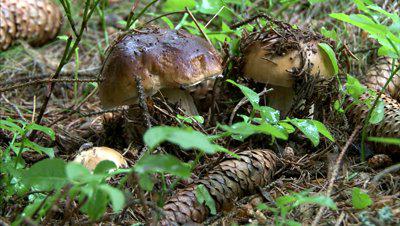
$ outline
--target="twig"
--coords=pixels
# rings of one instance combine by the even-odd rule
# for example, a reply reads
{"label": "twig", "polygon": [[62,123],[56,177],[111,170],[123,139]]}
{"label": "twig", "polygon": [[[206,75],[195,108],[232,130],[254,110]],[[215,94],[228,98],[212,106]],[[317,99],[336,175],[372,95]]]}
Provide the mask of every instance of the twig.
{"label": "twig", "polygon": [[0,93],[1,93],[12,90],[23,88],[28,86],[46,83],[51,83],[62,82],[81,83],[95,82],[99,82],[102,80],[100,79],[95,78],[91,79],[80,79],[62,78],[56,79],[46,78],[48,79],[44,79],[36,80],[32,81],[21,84],[14,85],[4,88],[0,89]]}
{"label": "twig", "polygon": [[[230,116],[229,125],[232,125],[233,121],[234,118],[238,109],[245,104],[249,102],[248,98],[245,97],[241,99],[235,107],[232,112]],[[257,95],[260,97],[265,94],[273,90],[274,89],[267,89],[263,88],[265,89]]]}
{"label": "twig", "polygon": [[163,17],[165,17],[170,15],[179,14],[186,13],[186,10],[181,10],[183,11],[178,11],[166,13],[158,16],[144,23],[139,29],[143,28],[144,27],[150,23],[159,19]]}
{"label": "twig", "polygon": [[8,100],[4,94],[2,94],[2,97],[8,104],[12,106],[18,115],[22,120],[26,122],[27,121],[26,119],[21,112],[18,107],[18,106],[12,103]]}
{"label": "twig", "polygon": [[192,13],[187,6],[186,8],[185,6],[186,11],[192,19],[194,22],[196,26],[201,33],[208,42],[211,46],[212,44],[212,43],[206,34],[203,30],[199,25],[199,23]]}
{"label": "twig", "polygon": [[226,6],[222,6],[218,12],[209,20],[205,26],[206,29],[211,23],[222,11],[225,7]]}
{"label": "twig", "polygon": [[387,168],[386,168],[380,172],[376,175],[374,177],[372,181],[372,183],[376,184],[383,176],[387,174],[392,172],[399,171],[400,169],[400,163],[393,165]]}
{"label": "twig", "polygon": [[[338,175],[342,161],[347,150],[355,138],[359,131],[362,127],[361,125],[358,125],[354,130],[345,145],[342,149],[337,159],[333,168],[332,175],[330,179],[326,193],[326,196],[329,197],[331,196],[333,190],[334,184]],[[325,206],[321,206],[311,226],[317,226],[322,217],[323,213],[324,212],[326,207]]]}
{"label": "twig", "polygon": [[129,30],[130,28],[136,21],[138,19],[147,11],[147,9],[160,0],[153,0],[153,1],[146,5],[139,13],[134,19],[133,17],[135,8],[137,7],[136,2],[135,3],[136,6],[134,6],[131,11],[131,13],[127,21],[127,25],[125,29],[125,30]]}

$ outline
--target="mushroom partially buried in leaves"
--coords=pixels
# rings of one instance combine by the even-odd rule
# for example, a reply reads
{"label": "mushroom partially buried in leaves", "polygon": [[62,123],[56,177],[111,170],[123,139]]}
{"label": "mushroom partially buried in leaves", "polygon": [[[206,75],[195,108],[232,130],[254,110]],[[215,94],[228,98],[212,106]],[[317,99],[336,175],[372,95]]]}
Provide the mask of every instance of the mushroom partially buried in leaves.
{"label": "mushroom partially buried in leaves", "polygon": [[135,80],[135,76],[140,76],[146,96],[150,96],[160,91],[167,100],[172,103],[179,103],[182,109],[189,115],[197,115],[198,111],[194,104],[193,99],[185,88],[195,85],[201,82],[219,75],[222,73],[221,58],[215,49],[205,40],[199,37],[194,36],[184,31],[180,30],[150,29],[143,31],[124,35],[108,50],[108,54],[103,66],[101,73],[103,80],[100,84],[99,94],[102,103],[105,108],[117,107],[117,106],[134,104],[138,103],[138,92]]}
{"label": "mushroom partially buried in leaves", "polygon": [[260,31],[255,31],[249,34],[245,34],[240,43],[240,68],[243,75],[258,82],[266,84],[274,90],[268,93],[269,105],[281,111],[282,116],[295,112],[300,108],[306,108],[299,105],[313,105],[305,102],[310,102],[317,101],[317,94],[321,94],[328,84],[323,82],[330,81],[334,73],[333,67],[327,54],[320,49],[317,45],[323,40],[320,36],[294,29],[288,25],[283,24],[273,29],[264,29]]}
{"label": "mushroom partially buried in leaves", "polygon": [[127,163],[123,156],[120,153],[113,149],[106,147],[93,147],[87,150],[83,150],[77,155],[73,161],[81,163],[84,166],[91,171],[93,171],[100,162],[106,160],[112,161],[115,165],[119,168],[127,167]]}

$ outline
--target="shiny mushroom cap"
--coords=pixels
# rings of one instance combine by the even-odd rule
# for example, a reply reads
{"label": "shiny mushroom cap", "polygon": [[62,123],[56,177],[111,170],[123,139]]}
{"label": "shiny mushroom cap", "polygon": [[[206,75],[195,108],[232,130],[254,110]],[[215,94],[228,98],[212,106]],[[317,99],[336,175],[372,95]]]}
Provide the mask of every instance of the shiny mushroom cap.
{"label": "shiny mushroom cap", "polygon": [[152,95],[161,89],[178,89],[182,87],[194,85],[210,77],[222,74],[221,58],[214,48],[207,42],[203,39],[190,34],[181,30],[150,29],[143,32],[125,35],[114,45],[109,50],[101,72],[103,80],[100,84],[99,94],[103,107],[108,108],[137,103],[138,94],[135,81],[135,74],[141,77],[144,89],[147,95]]}
{"label": "shiny mushroom cap", "polygon": [[81,152],[75,157],[74,162],[78,162],[85,166],[85,167],[91,171],[93,171],[96,167],[101,161],[108,160],[114,162],[117,167],[119,168],[126,167],[127,163],[123,156],[120,153],[113,149],[106,147],[94,147],[87,150]]}

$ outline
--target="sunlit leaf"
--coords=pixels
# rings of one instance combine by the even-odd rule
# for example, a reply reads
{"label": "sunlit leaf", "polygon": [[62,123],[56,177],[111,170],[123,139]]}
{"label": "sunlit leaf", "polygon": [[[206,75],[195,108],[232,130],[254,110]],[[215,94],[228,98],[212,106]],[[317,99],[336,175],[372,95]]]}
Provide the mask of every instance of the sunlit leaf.
{"label": "sunlit leaf", "polygon": [[335,53],[332,48],[332,47],[325,43],[319,43],[318,45],[328,57],[330,59],[330,63],[333,69],[334,73],[334,75],[337,75],[339,71],[338,65]]}
{"label": "sunlit leaf", "polygon": [[210,213],[214,215],[216,214],[216,205],[214,199],[213,199],[204,185],[201,184],[196,186],[196,195],[197,201],[201,204],[203,204],[205,201],[206,206],[210,209]]}
{"label": "sunlit leaf", "polygon": [[385,106],[383,101],[379,100],[378,104],[376,106],[372,112],[371,115],[369,122],[372,124],[377,124],[381,122],[383,120],[384,116],[384,108]]}
{"label": "sunlit leaf", "polygon": [[372,200],[369,196],[369,195],[363,192],[360,188],[354,187],[352,191],[352,203],[354,208],[357,209],[364,209],[369,206],[373,204]]}
{"label": "sunlit leaf", "polygon": [[22,180],[25,185],[29,187],[34,187],[40,190],[48,190],[59,189],[65,185],[68,181],[65,170],[66,163],[60,159],[46,159],[36,163],[22,174]]}

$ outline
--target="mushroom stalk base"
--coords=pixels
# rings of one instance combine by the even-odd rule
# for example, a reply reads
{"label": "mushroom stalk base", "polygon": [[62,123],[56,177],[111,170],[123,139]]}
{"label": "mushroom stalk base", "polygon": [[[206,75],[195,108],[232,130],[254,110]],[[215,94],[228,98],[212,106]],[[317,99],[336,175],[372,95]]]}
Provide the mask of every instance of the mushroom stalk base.
{"label": "mushroom stalk base", "polygon": [[192,96],[187,91],[179,89],[162,89],[161,92],[167,101],[173,104],[179,104],[179,105],[186,114],[190,116],[199,115],[199,114],[193,100]]}
{"label": "mushroom stalk base", "polygon": [[293,105],[294,95],[294,91],[292,87],[288,87],[276,86],[270,85],[269,87],[273,88],[273,90],[267,94],[269,106],[280,111],[281,115],[281,118],[284,118],[289,112]]}

